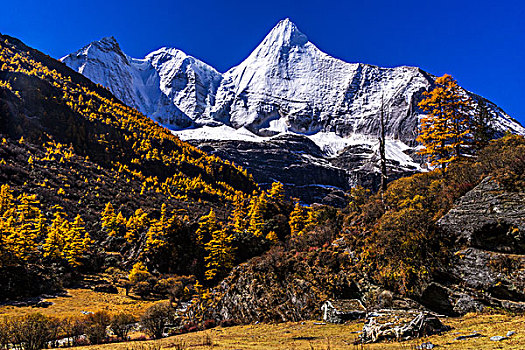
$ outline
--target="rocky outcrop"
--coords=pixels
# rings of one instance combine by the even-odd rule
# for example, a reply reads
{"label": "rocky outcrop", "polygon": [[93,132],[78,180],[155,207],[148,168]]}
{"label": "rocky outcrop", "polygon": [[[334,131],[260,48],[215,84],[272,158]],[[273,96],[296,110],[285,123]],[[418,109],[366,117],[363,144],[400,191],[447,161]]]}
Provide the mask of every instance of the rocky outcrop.
{"label": "rocky outcrop", "polygon": [[[231,161],[245,168],[263,188],[270,186],[272,182],[278,181],[283,183],[288,195],[295,197],[306,203],[321,203],[343,208],[347,203],[344,192],[357,185],[377,190],[380,183],[380,174],[378,166],[378,157],[374,149],[368,144],[350,146],[336,156],[330,157],[317,145],[306,136],[287,134],[272,138],[265,142],[231,140],[227,141],[211,140],[194,140],[190,142],[207,152]],[[414,167],[401,166],[398,162],[391,160],[388,164],[389,180],[391,181],[401,177],[411,175],[418,170]]]}
{"label": "rocky outcrop", "polygon": [[460,199],[458,203],[444,217],[439,220],[438,225],[448,233],[458,238],[458,243],[468,246],[490,251],[521,254],[525,254],[525,189],[519,192],[514,192],[506,190],[494,179],[487,177],[477,186]]}
{"label": "rocky outcrop", "polygon": [[430,283],[421,295],[421,302],[429,308],[445,314],[455,315],[484,310],[487,306],[518,311],[525,311],[525,191],[508,191],[493,178],[487,177],[477,186],[460,199],[450,211],[438,221],[438,226],[443,230],[456,239],[458,249],[454,253],[448,268],[444,273],[441,283]]}
{"label": "rocky outcrop", "polygon": [[321,307],[322,317],[324,321],[332,323],[344,323],[347,321],[361,319],[366,316],[366,310],[362,303],[359,299],[351,299],[347,300],[343,299],[344,300],[327,300]]}

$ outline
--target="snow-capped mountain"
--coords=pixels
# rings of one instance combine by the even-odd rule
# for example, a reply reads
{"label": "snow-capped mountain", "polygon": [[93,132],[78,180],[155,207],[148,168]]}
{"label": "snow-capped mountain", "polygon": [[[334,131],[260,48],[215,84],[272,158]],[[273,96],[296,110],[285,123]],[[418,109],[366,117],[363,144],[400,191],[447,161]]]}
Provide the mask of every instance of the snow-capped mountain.
{"label": "snow-capped mountain", "polygon": [[184,128],[192,125],[209,112],[210,107],[214,104],[215,91],[223,77],[215,69],[201,61],[190,56],[179,50],[171,48],[162,48],[149,54],[143,59],[132,58],[122,52],[118,43],[112,36],[89,44],[75,53],[63,57],[61,61],[93,81],[106,87],[116,96],[125,103],[137,109],[153,119],[173,128]]}
{"label": "snow-capped mountain", "polygon": [[[181,129],[192,126],[225,124],[236,129],[243,127],[261,136],[292,132],[310,135],[320,132],[331,132],[343,137],[358,135],[377,136],[379,111],[382,101],[388,114],[387,136],[413,144],[421,111],[417,107],[422,92],[431,88],[435,77],[416,67],[383,68],[359,63],[348,63],[330,56],[318,49],[288,18],[279,22],[249,56],[242,63],[223,74],[201,61],[175,48],[162,48],[149,54],[143,59],[132,58],[123,53],[114,38],[105,38],[61,59],[64,63],[96,82],[107,87],[124,102],[173,129]],[[525,129],[494,104],[486,101],[490,110],[497,116],[496,124],[502,130],[525,133]]]}
{"label": "snow-capped mountain", "polygon": [[[323,186],[342,182],[327,180],[326,172],[333,174],[334,167],[343,171],[348,186],[369,181],[368,174],[376,172],[380,109],[383,104],[386,115],[387,153],[392,171],[401,175],[420,170],[420,161],[414,155],[415,140],[418,130],[418,122],[423,113],[417,105],[422,98],[422,93],[431,89],[435,80],[434,76],[416,67],[383,68],[361,63],[348,63],[322,52],[287,18],[277,24],[249,56],[237,66],[222,74],[207,64],[175,48],[162,48],[149,54],[143,59],[132,58],[123,53],[113,37],[94,42],[62,59],[65,64],[83,74],[95,82],[105,86],[124,102],[165,125],[182,139],[189,140],[227,158],[231,153],[230,159],[249,169],[256,175],[257,169],[251,169],[250,153],[257,158],[265,147],[273,151],[272,163],[282,158],[281,168],[292,169],[290,150],[306,148],[301,161],[308,170],[313,163],[319,170],[313,178],[303,179],[305,183]],[[465,90],[476,101],[483,99],[490,112],[495,116],[494,125],[499,130],[525,134],[525,128],[493,103]],[[282,176],[277,172],[265,175],[260,178],[279,180]],[[294,145],[287,151],[280,149],[292,140]],[[246,152],[233,152],[232,142]],[[280,138],[288,133],[300,138]],[[309,145],[312,141],[320,149],[320,153]],[[298,148],[302,136],[306,144]]]}

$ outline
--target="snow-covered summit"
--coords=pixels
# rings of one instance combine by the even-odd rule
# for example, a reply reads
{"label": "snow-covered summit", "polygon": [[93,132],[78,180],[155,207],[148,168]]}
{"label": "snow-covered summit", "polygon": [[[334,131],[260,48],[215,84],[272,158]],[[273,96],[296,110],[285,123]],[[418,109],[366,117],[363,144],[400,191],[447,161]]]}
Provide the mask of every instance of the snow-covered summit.
{"label": "snow-covered summit", "polygon": [[[387,136],[393,140],[399,140],[409,145],[414,145],[418,122],[423,113],[417,106],[423,92],[432,88],[435,77],[416,67],[385,68],[359,63],[348,63],[322,52],[287,18],[277,24],[243,62],[222,74],[209,65],[175,48],[161,48],[140,59],[132,58],[124,54],[114,37],[103,38],[61,59],[69,66],[108,88],[121,100],[174,130],[195,127],[224,125],[235,129],[244,128],[259,136],[270,136],[283,133],[299,133],[308,135],[332,133],[338,137],[357,139],[361,136],[372,138],[378,135],[380,106],[383,102],[387,117]],[[525,133],[525,129],[493,103],[486,101],[488,107],[496,117],[496,124],[502,130]],[[471,94],[476,101],[482,97]]]}
{"label": "snow-covered summit", "polygon": [[267,35],[255,51],[253,52],[259,55],[264,52],[257,51],[259,49],[274,47],[283,47],[300,46],[305,45],[308,41],[307,36],[301,32],[293,22],[291,22],[289,18],[287,18],[280,21]]}
{"label": "snow-covered summit", "polygon": [[132,58],[123,53],[116,39],[111,36],[91,43],[74,53],[63,57],[61,61],[89,78],[93,81],[107,87],[119,98],[125,103],[139,110],[144,114],[161,123],[174,129],[189,127],[204,114],[207,113],[207,106],[213,105],[215,92],[222,77],[215,69],[205,63],[174,48],[161,48],[149,54],[143,59]]}

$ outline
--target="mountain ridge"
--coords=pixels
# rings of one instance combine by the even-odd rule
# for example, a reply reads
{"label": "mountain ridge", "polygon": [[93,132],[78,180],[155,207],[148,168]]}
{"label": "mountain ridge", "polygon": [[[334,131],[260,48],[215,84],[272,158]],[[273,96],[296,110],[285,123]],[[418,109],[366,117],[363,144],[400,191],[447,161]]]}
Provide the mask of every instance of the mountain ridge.
{"label": "mountain ridge", "polygon": [[[324,186],[343,182],[348,184],[339,189],[346,190],[356,185],[365,185],[375,189],[378,171],[378,137],[380,129],[380,111],[383,103],[386,114],[386,143],[389,172],[394,176],[420,171],[424,166],[423,160],[416,155],[419,119],[426,114],[417,106],[423,95],[434,87],[435,76],[417,67],[405,66],[387,68],[361,63],[349,63],[331,56],[317,48],[290,19],[284,19],[276,25],[241,63],[222,73],[205,63],[176,49],[161,48],[141,59],[132,59],[131,65],[121,65],[119,55],[112,56],[112,60],[101,61],[89,55],[75,54],[64,57],[62,61],[72,67],[79,61],[91,66],[92,73],[84,72],[87,77],[106,86],[118,96],[138,96],[133,103],[147,115],[167,127],[182,140],[191,141],[193,145],[207,147],[211,152],[243,166],[256,176],[258,183],[265,183],[270,178],[286,183],[288,179],[278,172],[268,173],[267,169],[252,166],[259,162],[249,156],[257,157],[257,147],[272,149],[274,162],[281,158],[281,168],[286,169],[296,165],[290,164],[289,150],[295,149],[295,142],[286,150],[278,151],[283,142],[272,138],[287,134],[304,137],[305,148],[310,140],[322,149],[323,155],[304,154],[305,171],[313,164],[327,164],[326,160],[346,173],[344,178],[327,180],[323,170],[308,179],[310,183]],[[482,100],[492,115],[494,127],[500,137],[507,130],[519,134],[525,134],[525,128],[492,102],[474,93],[463,90],[477,105]],[[147,78],[149,89],[133,90],[146,84],[140,82],[135,85],[126,77],[141,75]],[[232,145],[228,140],[240,145],[245,154],[237,158],[228,151]],[[150,104],[139,103],[140,96],[149,96]],[[103,81],[99,78],[106,75],[115,77],[109,81]],[[123,74],[118,74],[122,67],[129,69]],[[256,148],[252,141],[260,143]]]}
{"label": "mountain ridge", "polygon": [[[413,143],[418,120],[424,113],[416,107],[421,93],[431,88],[435,77],[418,67],[402,66],[387,68],[361,63],[349,63],[331,56],[317,48],[287,17],[276,25],[241,63],[221,74],[210,65],[176,48],[161,47],[140,59],[132,58],[124,54],[113,37],[104,38],[62,58],[63,62],[95,81],[107,87],[127,103],[173,130],[185,129],[191,127],[227,125],[237,129],[244,127],[260,136],[270,136],[285,132],[312,134],[320,131],[333,132],[346,138],[355,134],[377,135],[379,103],[383,98],[390,115],[386,135],[409,144]],[[495,104],[473,93],[467,92],[475,100],[484,100],[496,119],[496,127],[502,131],[509,129],[514,132],[525,133],[525,129]],[[101,44],[113,44],[117,57],[100,58],[96,53],[90,54],[86,47],[97,47]],[[128,77],[137,77],[142,74],[143,82]],[[121,63],[120,56],[128,59]],[[141,89],[142,84],[149,89]]]}

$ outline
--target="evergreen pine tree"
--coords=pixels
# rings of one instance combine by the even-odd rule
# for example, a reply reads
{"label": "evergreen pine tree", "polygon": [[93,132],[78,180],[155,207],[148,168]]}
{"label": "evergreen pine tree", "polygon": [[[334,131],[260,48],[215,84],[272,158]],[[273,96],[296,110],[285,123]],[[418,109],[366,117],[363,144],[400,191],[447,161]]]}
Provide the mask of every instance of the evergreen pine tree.
{"label": "evergreen pine tree", "polygon": [[470,128],[472,135],[472,143],[473,153],[477,152],[489,144],[490,141],[495,138],[496,133],[492,125],[493,120],[493,116],[489,111],[484,101],[480,99],[477,106],[476,111],[471,118],[470,122]]}

